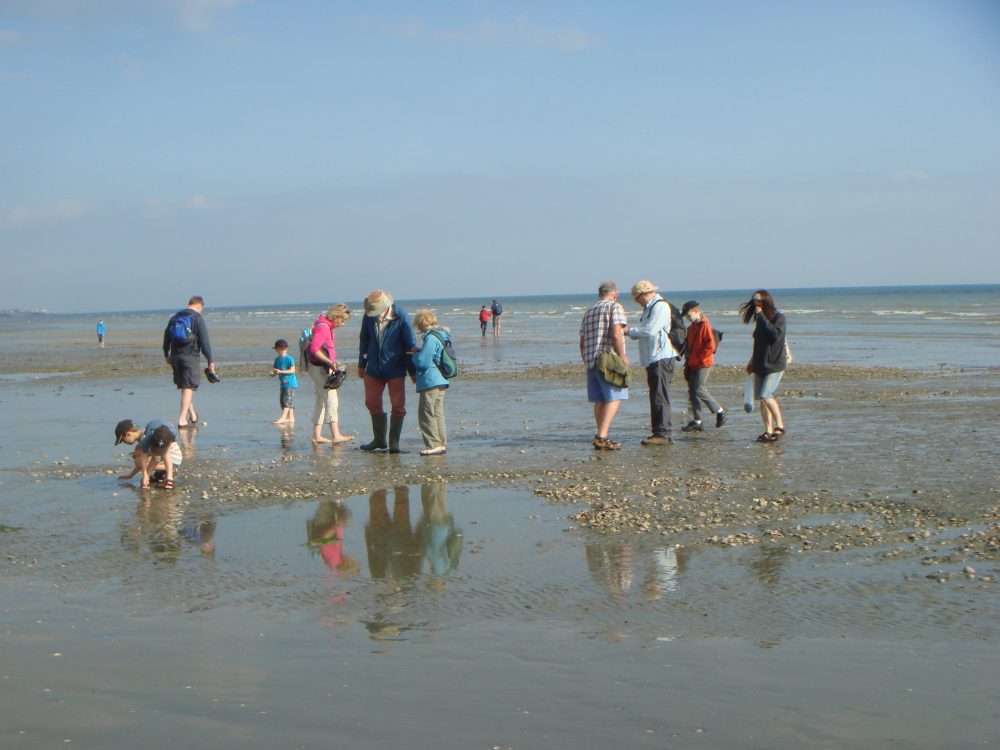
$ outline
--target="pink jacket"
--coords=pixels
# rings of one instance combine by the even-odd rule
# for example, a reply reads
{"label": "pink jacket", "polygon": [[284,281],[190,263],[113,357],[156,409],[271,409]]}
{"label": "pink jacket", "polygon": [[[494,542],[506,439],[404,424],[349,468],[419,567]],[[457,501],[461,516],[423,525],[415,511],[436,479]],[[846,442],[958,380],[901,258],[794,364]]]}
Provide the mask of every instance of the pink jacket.
{"label": "pink jacket", "polygon": [[336,355],[334,341],[333,325],[327,318],[325,314],[320,314],[314,322],[312,329],[313,335],[309,348],[310,364],[322,364],[315,356],[319,349],[323,349],[331,361],[336,362]]}

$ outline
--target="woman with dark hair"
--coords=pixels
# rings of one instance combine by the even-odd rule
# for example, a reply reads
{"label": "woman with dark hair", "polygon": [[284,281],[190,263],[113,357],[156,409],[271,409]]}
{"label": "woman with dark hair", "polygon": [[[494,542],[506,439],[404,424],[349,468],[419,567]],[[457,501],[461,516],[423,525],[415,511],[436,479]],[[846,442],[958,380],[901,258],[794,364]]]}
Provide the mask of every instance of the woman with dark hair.
{"label": "woman with dark hair", "polygon": [[757,438],[757,442],[765,443],[777,441],[785,434],[781,412],[774,394],[787,366],[786,343],[786,316],[776,309],[772,295],[767,290],[757,290],[749,301],[740,308],[740,314],[745,325],[755,320],[752,357],[746,366],[747,373],[754,375],[754,397],[759,400],[764,432]]}

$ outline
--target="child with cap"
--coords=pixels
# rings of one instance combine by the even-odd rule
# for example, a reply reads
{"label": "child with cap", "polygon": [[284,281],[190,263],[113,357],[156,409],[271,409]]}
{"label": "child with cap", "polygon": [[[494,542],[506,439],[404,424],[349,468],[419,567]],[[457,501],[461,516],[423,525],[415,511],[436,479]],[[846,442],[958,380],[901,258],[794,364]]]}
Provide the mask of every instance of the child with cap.
{"label": "child with cap", "polygon": [[295,361],[288,353],[289,346],[287,341],[279,338],[274,344],[273,348],[278,355],[274,360],[271,373],[272,376],[279,376],[280,391],[279,396],[279,402],[282,412],[274,424],[294,424],[294,396],[298,383],[295,368]]}
{"label": "child with cap", "polygon": [[715,415],[715,427],[721,427],[726,421],[727,416],[723,407],[717,403],[707,389],[707,381],[714,363],[714,354],[718,344],[709,319],[701,313],[699,302],[692,300],[685,303],[682,308],[682,315],[690,321],[686,335],[686,360],[684,371],[693,418],[682,428],[682,432],[701,432],[703,428],[701,416],[701,406],[703,402]]}
{"label": "child with cap", "polygon": [[[151,475],[165,489],[174,489],[174,469],[182,464],[182,454],[178,444],[176,434],[167,423],[161,420],[151,420],[141,430],[131,419],[124,419],[117,424],[115,430],[115,444],[137,445],[132,454],[134,467],[131,473],[117,477],[123,481],[128,481],[141,472],[142,476],[140,488],[144,489],[149,488]],[[158,468],[161,463],[163,468]]]}

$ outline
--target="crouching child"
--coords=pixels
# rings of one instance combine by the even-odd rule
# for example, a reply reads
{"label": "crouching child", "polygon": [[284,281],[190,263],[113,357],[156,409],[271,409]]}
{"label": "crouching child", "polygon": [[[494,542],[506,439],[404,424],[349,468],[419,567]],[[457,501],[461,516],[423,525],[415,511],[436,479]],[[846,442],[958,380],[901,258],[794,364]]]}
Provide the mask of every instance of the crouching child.
{"label": "crouching child", "polygon": [[152,420],[141,429],[131,420],[126,419],[119,422],[115,429],[115,446],[123,443],[136,446],[132,454],[134,467],[130,473],[118,477],[120,481],[128,481],[138,474],[142,475],[140,487],[145,489],[151,487],[151,479],[159,484],[165,489],[174,489],[175,468],[182,464],[182,456],[175,431],[163,420]]}

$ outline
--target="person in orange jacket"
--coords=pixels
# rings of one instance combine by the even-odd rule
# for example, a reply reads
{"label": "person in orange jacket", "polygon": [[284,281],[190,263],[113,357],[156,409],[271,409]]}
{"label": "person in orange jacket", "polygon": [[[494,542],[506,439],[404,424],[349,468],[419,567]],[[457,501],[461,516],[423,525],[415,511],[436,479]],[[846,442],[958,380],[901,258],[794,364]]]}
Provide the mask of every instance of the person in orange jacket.
{"label": "person in orange jacket", "polygon": [[684,369],[684,374],[688,384],[688,392],[693,418],[682,428],[682,432],[699,432],[703,429],[701,403],[715,413],[717,428],[725,424],[727,416],[725,409],[712,397],[707,388],[707,381],[714,363],[714,354],[717,344],[709,319],[702,314],[699,303],[693,300],[685,303],[682,308],[682,315],[689,320],[686,339],[686,363]]}

